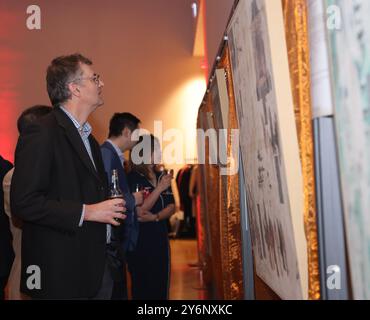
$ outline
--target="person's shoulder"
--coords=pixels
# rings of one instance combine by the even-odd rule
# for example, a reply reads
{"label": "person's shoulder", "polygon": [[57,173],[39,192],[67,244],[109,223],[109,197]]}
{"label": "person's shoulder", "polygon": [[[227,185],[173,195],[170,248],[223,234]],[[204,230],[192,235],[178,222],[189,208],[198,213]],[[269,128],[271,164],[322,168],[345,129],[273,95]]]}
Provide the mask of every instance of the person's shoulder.
{"label": "person's shoulder", "polygon": [[34,124],[49,129],[53,129],[57,128],[57,120],[55,114],[55,110],[52,110],[50,113],[42,117],[37,121],[34,122]]}
{"label": "person's shoulder", "polygon": [[114,152],[115,151],[110,148],[107,142],[104,142],[101,146],[100,144],[100,149],[103,157],[113,159],[115,154]]}
{"label": "person's shoulder", "polygon": [[102,142],[104,143],[100,145],[100,149],[105,152],[108,153],[113,154],[113,151],[111,147],[109,142],[108,141],[104,141],[106,142]]}

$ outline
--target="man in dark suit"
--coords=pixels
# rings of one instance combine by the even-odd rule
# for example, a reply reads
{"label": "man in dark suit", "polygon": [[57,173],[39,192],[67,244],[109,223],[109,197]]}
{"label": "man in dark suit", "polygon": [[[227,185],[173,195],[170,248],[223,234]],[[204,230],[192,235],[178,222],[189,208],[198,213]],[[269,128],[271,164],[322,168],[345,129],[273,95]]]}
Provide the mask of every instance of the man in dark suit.
{"label": "man in dark suit", "polygon": [[12,245],[12,238],[10,230],[9,221],[8,217],[4,211],[4,200],[2,182],[4,177],[13,167],[11,163],[0,156],[0,300],[4,300],[4,290],[8,280],[9,275],[14,258],[14,253]]}
{"label": "man in dark suit", "polygon": [[55,58],[48,67],[46,80],[49,97],[54,107],[53,111],[38,122],[27,127],[18,140],[15,158],[15,168],[10,191],[12,212],[23,219],[21,291],[35,299],[111,299],[113,284],[107,252],[111,243],[107,225],[119,226],[119,219],[124,219],[125,203],[122,199],[107,200],[108,190],[106,177],[98,143],[91,134],[91,128],[87,121],[90,114],[103,104],[102,93],[103,83],[98,75],[93,72],[91,61],[79,54]]}
{"label": "man in dark suit", "polygon": [[127,299],[126,263],[125,256],[128,251],[134,250],[138,235],[138,223],[135,210],[136,206],[141,205],[143,201],[143,192],[134,192],[133,194],[129,188],[126,174],[124,168],[124,152],[131,150],[136,143],[131,137],[133,132],[139,128],[140,119],[129,113],[115,113],[110,121],[108,140],[105,141],[101,147],[102,156],[106,172],[109,180],[110,180],[112,170],[116,169],[118,173],[120,188],[124,194],[124,198],[126,202],[126,212],[127,218],[121,228],[122,233],[121,236],[123,252],[123,281],[115,283],[114,291],[116,299]]}

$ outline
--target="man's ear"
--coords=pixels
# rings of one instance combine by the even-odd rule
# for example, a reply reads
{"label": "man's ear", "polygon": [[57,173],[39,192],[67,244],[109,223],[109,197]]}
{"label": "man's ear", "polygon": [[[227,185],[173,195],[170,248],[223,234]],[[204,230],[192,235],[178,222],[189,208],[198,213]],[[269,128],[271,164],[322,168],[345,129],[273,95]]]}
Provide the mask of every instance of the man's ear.
{"label": "man's ear", "polygon": [[72,82],[68,84],[68,87],[70,91],[73,96],[80,97],[80,90],[79,86],[75,83]]}
{"label": "man's ear", "polygon": [[131,130],[129,128],[125,127],[122,132],[122,135],[126,138],[130,138],[131,134]]}

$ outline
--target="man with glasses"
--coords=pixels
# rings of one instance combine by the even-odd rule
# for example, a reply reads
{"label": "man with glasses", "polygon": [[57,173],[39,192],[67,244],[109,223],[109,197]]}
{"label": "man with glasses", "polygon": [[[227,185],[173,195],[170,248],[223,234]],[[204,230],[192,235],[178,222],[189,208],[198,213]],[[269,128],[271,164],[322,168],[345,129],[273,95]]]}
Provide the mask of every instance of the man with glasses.
{"label": "man with glasses", "polygon": [[11,202],[12,212],[23,220],[21,291],[35,299],[111,299],[113,284],[111,268],[112,261],[107,253],[112,250],[111,233],[108,225],[119,226],[119,219],[125,219],[125,202],[121,199],[107,200],[108,186],[99,146],[97,142],[91,134],[91,127],[87,121],[90,114],[103,104],[102,91],[104,84],[92,69],[92,61],[79,54],[55,58],[47,70],[46,80],[48,93],[54,110],[39,122],[28,126],[19,138],[16,150],[14,175],[11,186]]}

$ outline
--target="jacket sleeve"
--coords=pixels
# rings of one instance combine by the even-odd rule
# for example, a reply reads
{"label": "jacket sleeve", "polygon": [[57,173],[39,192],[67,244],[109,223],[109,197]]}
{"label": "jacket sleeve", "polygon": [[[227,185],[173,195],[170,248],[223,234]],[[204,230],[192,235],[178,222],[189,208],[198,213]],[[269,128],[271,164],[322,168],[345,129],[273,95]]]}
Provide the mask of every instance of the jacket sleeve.
{"label": "jacket sleeve", "polygon": [[10,195],[11,209],[12,213],[20,218],[24,221],[56,229],[62,232],[76,232],[82,214],[83,204],[75,201],[67,201],[47,198],[48,191],[54,181],[51,179],[54,168],[53,164],[53,129],[34,124],[27,127],[26,132],[19,138],[16,150],[15,159],[15,168],[10,191]]}

